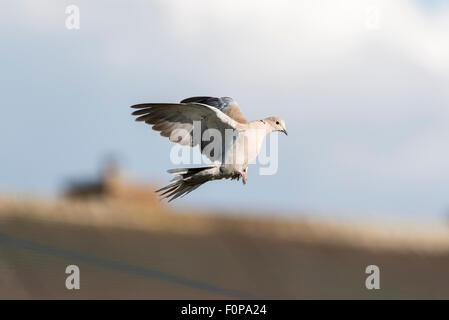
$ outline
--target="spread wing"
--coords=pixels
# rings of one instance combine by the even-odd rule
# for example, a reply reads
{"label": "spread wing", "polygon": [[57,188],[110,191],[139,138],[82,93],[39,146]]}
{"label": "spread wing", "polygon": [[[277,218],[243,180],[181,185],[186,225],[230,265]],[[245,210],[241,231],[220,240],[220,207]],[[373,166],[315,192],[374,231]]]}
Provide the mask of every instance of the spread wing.
{"label": "spread wing", "polygon": [[205,96],[196,96],[198,97],[193,97],[182,100],[181,103],[193,103],[191,102],[205,104],[218,109],[227,115],[234,120],[240,123],[248,123],[247,119],[244,116],[241,111],[239,106],[235,100],[229,97],[221,97],[221,98]]}
{"label": "spread wing", "polygon": [[203,153],[206,146],[214,141],[203,141],[203,133],[208,129],[215,129],[219,131],[223,140],[226,134],[225,129],[237,130],[238,123],[227,115],[216,108],[209,105],[198,103],[181,103],[177,104],[167,103],[146,103],[131,106],[131,108],[139,109],[131,114],[137,116],[136,121],[143,121],[152,126],[153,130],[159,131],[161,136],[168,137],[170,141],[178,143],[182,145],[193,146],[200,145],[200,151],[213,161],[222,161],[224,154],[220,149],[211,153]]}

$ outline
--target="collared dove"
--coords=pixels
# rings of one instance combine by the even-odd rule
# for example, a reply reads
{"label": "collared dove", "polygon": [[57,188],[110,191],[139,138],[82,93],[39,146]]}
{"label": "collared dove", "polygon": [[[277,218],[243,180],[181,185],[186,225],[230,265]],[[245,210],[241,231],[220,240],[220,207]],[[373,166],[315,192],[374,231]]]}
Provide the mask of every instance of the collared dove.
{"label": "collared dove", "polygon": [[[131,114],[137,116],[136,121],[143,121],[152,126],[153,130],[160,131],[161,136],[168,137],[170,141],[193,147],[199,145],[201,152],[212,161],[211,165],[200,167],[172,169],[167,171],[175,176],[172,183],[158,190],[163,198],[168,198],[169,202],[179,197],[189,193],[208,181],[222,179],[242,179],[244,185],[247,181],[247,170],[249,163],[256,159],[266,135],[274,131],[279,131],[287,134],[285,123],[280,117],[270,117],[260,120],[248,122],[242,113],[237,103],[231,97],[213,97],[201,96],[184,99],[179,103],[150,103],[138,104],[130,107],[138,109]],[[219,136],[213,135],[213,139],[204,139],[209,129],[214,129]],[[209,144],[214,144],[214,148],[209,148]]]}

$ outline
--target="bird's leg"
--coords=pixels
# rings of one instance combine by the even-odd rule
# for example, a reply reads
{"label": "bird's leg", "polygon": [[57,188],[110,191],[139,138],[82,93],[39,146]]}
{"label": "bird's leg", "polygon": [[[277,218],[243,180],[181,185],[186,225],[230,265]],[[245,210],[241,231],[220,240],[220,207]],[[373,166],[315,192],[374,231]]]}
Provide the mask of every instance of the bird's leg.
{"label": "bird's leg", "polygon": [[246,169],[245,169],[241,171],[240,172],[240,176],[241,174],[243,184],[246,184],[247,178]]}

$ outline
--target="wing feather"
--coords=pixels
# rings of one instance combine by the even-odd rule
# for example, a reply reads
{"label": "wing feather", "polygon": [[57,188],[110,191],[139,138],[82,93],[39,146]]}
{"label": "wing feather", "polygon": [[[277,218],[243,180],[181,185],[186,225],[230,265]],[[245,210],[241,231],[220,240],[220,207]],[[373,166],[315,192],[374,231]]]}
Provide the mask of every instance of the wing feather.
{"label": "wing feather", "polygon": [[218,109],[227,115],[234,120],[240,123],[248,123],[247,119],[244,116],[239,106],[235,100],[229,97],[225,97],[217,98],[219,97],[201,96],[187,98],[181,101],[181,103],[198,103],[205,104]]}
{"label": "wing feather", "polygon": [[[209,105],[195,102],[173,104],[169,103],[149,103],[134,105],[130,107],[138,109],[131,114],[137,116],[136,121],[143,121],[152,126],[152,130],[159,131],[161,136],[167,137],[171,142],[175,142],[182,145],[195,146],[199,144],[202,151],[207,143],[193,139],[193,131],[197,123],[201,123],[201,138],[205,130],[212,128],[219,130],[224,139],[226,129],[238,129],[239,123],[217,108]],[[218,155],[214,155],[214,159],[209,155],[205,154],[212,160],[216,160]]]}

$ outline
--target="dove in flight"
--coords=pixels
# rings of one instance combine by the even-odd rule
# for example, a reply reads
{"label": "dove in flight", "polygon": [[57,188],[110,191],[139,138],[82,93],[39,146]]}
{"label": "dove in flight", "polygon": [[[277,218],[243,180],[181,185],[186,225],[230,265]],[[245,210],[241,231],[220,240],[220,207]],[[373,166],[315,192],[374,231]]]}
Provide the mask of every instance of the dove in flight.
{"label": "dove in flight", "polygon": [[[138,109],[131,114],[137,116],[136,121],[143,121],[152,126],[153,130],[159,131],[161,136],[166,137],[171,141],[181,145],[193,147],[199,145],[201,153],[211,160],[211,165],[200,167],[171,169],[167,171],[175,176],[172,183],[156,191],[164,198],[170,201],[189,193],[208,181],[223,179],[242,179],[244,185],[247,181],[247,170],[250,163],[256,159],[266,135],[274,131],[279,131],[287,134],[285,123],[283,119],[276,117],[269,117],[262,120],[257,120],[248,122],[242,113],[237,103],[230,97],[216,97],[201,96],[184,99],[179,103],[147,103],[134,105],[130,108]],[[212,139],[207,139],[209,130],[214,134]]]}

